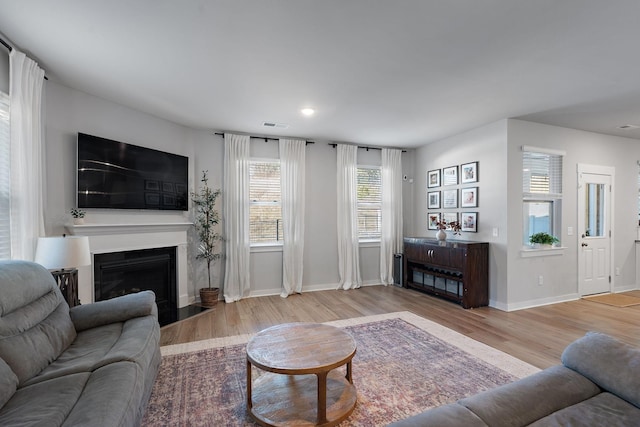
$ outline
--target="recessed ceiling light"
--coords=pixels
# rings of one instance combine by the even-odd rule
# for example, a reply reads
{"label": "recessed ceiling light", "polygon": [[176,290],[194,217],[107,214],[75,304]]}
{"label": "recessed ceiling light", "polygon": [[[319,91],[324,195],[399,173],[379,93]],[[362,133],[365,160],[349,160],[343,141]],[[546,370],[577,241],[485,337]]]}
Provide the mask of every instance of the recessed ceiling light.
{"label": "recessed ceiling light", "polygon": [[303,108],[301,111],[303,115],[308,116],[312,116],[315,112],[315,110],[311,108]]}

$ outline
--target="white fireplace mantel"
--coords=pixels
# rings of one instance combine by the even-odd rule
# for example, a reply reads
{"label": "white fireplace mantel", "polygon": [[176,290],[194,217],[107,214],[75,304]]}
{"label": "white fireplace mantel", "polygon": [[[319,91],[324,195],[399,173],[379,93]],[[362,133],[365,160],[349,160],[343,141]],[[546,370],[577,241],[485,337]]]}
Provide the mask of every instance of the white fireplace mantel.
{"label": "white fireplace mantel", "polygon": [[166,223],[131,223],[117,224],[119,223],[106,224],[102,223],[98,224],[69,224],[64,227],[73,235],[82,235],[89,236],[113,234],[148,233],[176,231],[185,231],[194,224],[190,222],[168,222]]}
{"label": "white fireplace mantel", "polygon": [[[193,302],[188,293],[188,285],[189,277],[188,270],[187,247],[188,241],[187,232],[194,223],[186,222],[163,222],[161,223],[105,223],[69,224],[65,226],[70,234],[88,236],[91,255],[106,253],[174,246],[177,248],[177,284],[178,307],[183,307]],[[80,267],[78,281],[80,302],[95,302],[93,272],[92,267]]]}

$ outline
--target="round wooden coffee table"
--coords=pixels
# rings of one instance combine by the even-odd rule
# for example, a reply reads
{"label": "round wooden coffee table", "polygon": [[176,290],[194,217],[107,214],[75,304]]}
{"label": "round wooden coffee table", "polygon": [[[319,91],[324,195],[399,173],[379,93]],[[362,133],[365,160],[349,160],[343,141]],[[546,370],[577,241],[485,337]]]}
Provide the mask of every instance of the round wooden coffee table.
{"label": "round wooden coffee table", "polygon": [[[307,425],[334,426],[348,417],[356,406],[356,391],[352,381],[352,367],[351,362],[356,352],[356,344],[353,338],[341,329],[323,324],[303,323],[290,323],[275,326],[261,331],[249,341],[246,348],[247,358],[247,409],[252,418],[263,426],[303,426]],[[266,372],[252,382],[252,365]],[[346,374],[334,369],[346,364]]]}

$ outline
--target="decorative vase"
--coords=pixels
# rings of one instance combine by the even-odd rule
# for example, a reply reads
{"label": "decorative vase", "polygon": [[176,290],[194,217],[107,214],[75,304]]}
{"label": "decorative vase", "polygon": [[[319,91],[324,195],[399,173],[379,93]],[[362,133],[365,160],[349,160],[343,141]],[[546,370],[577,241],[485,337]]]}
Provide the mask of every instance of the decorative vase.
{"label": "decorative vase", "polygon": [[84,218],[73,218],[73,221],[74,225],[80,225],[84,224]]}
{"label": "decorative vase", "polygon": [[215,306],[218,302],[219,288],[202,288],[199,289],[201,304],[202,306],[211,308]]}
{"label": "decorative vase", "polygon": [[447,236],[446,232],[444,230],[440,229],[436,234],[436,238],[440,241],[445,241]]}

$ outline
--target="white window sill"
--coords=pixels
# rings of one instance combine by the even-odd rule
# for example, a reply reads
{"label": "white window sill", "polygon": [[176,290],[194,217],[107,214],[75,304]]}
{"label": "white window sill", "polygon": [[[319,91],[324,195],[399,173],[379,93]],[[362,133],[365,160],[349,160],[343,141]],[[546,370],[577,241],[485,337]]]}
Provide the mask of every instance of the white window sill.
{"label": "white window sill", "polygon": [[359,247],[365,247],[363,248],[374,247],[380,247],[380,239],[368,239],[366,240],[360,240],[359,243]]}
{"label": "white window sill", "polygon": [[552,247],[550,248],[523,248],[520,253],[522,258],[535,257],[553,256],[564,255],[565,250],[568,247]]}
{"label": "white window sill", "polygon": [[282,242],[275,242],[273,243],[257,243],[251,244],[250,249],[250,253],[276,252],[283,252],[283,246]]}

